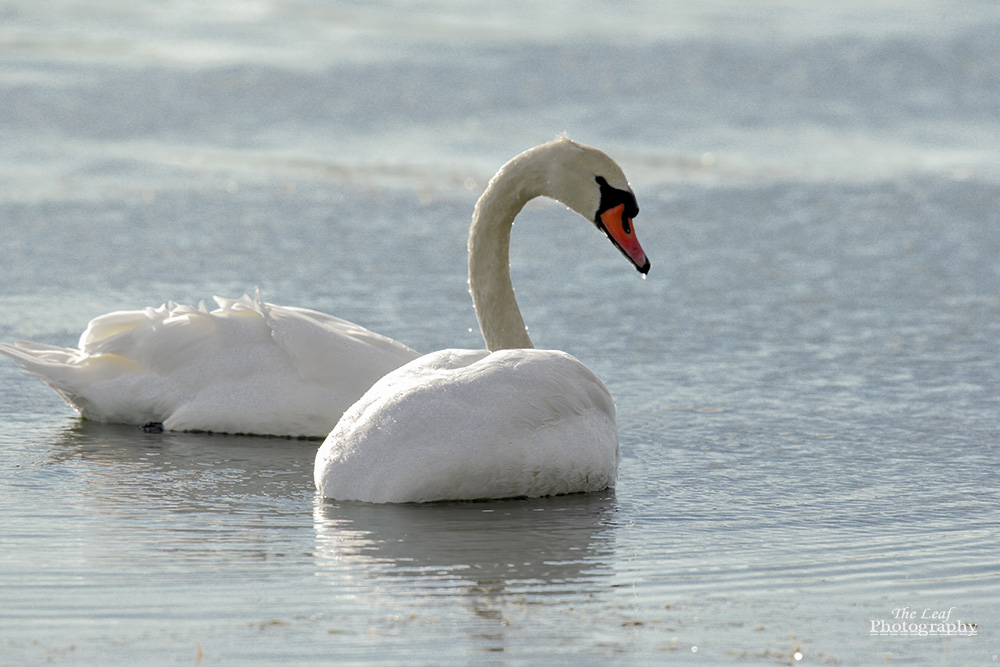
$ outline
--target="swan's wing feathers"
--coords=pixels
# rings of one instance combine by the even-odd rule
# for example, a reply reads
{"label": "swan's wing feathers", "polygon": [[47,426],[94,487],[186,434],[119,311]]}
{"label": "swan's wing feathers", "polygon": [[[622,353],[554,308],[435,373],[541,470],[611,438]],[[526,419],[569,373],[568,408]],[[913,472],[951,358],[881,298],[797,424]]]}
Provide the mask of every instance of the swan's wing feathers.
{"label": "swan's wing feathers", "polygon": [[263,319],[258,314],[251,318],[243,317],[237,326],[222,327],[224,315],[218,311],[210,314],[204,308],[169,303],[156,307],[126,311],[117,311],[94,318],[81,336],[78,349],[25,342],[0,347],[0,351],[14,359],[27,371],[43,380],[66,397],[85,394],[97,384],[117,378],[157,375],[166,377],[184,366],[199,365],[198,359],[212,359],[223,345],[233,342],[252,343],[254,338],[267,341],[267,334]]}
{"label": "swan's wing feathers", "polygon": [[323,381],[334,375],[351,386],[365,381],[367,387],[377,379],[418,356],[416,352],[407,346],[348,321],[308,309],[264,304],[261,312],[269,328],[272,339],[288,356],[304,380]]}
{"label": "swan's wing feathers", "polygon": [[615,416],[614,400],[601,380],[583,364],[567,353],[545,350],[520,349],[492,352],[481,350],[443,350],[420,357],[382,378],[346,413],[342,423],[345,432],[384,418],[388,422],[375,424],[380,429],[395,423],[421,431],[420,423],[435,424],[446,412],[453,431],[467,430],[471,433],[487,431],[489,423],[510,432],[515,423],[527,431],[539,429],[573,416],[597,410],[613,421]]}
{"label": "swan's wing feathers", "polygon": [[158,307],[109,313],[91,320],[75,349],[34,343],[0,344],[0,352],[14,359],[27,372],[45,381],[85,417],[99,421],[134,423],[161,421],[171,430],[192,429],[317,437],[328,434],[342,413],[381,376],[417,356],[413,350],[349,322],[310,310],[277,306],[243,294],[239,299],[214,298],[218,307],[210,312],[202,301],[197,307],[168,302]]}
{"label": "swan's wing feathers", "polygon": [[613,484],[617,470],[618,444],[613,402],[602,382],[581,363],[566,353],[531,349],[494,352],[447,350],[423,356],[381,379],[343,415],[317,454],[315,473],[317,488],[328,497],[385,502],[418,502],[430,500],[543,495],[601,489]]}
{"label": "swan's wing feathers", "polygon": [[212,344],[218,332],[216,318],[205,310],[172,302],[155,308],[151,307],[142,310],[118,311],[101,316],[91,321],[81,337],[79,346],[82,354],[87,356],[116,355],[129,360],[150,372],[165,374],[188,362]]}
{"label": "swan's wing feathers", "polygon": [[0,352],[12,358],[28,372],[55,387],[66,388],[74,376],[83,375],[91,382],[128,373],[142,374],[176,366],[180,357],[190,356],[210,334],[211,324],[208,314],[189,307],[171,304],[142,310],[113,312],[93,319],[81,337],[78,349],[21,341],[13,345],[0,343]]}

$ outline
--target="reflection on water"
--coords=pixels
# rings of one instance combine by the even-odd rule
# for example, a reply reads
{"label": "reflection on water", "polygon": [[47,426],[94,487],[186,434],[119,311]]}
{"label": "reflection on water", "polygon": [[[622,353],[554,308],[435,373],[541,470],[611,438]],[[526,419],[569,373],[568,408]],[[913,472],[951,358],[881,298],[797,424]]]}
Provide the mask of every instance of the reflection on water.
{"label": "reflection on water", "polygon": [[183,561],[200,561],[210,568],[226,563],[269,558],[288,550],[289,531],[277,528],[306,528],[303,521],[294,521],[313,493],[312,466],[316,443],[289,439],[178,433],[148,434],[133,426],[108,425],[76,420],[55,432],[48,443],[47,469],[65,478],[60,486],[64,495],[58,509],[69,524],[62,532],[75,537],[75,556],[97,568],[119,567],[134,560],[146,567]]}
{"label": "reflection on water", "polygon": [[312,466],[318,442],[278,438],[187,433],[145,433],[133,426],[101,424],[79,419],[58,430],[51,439],[51,463],[65,465],[100,482],[91,486],[106,497],[129,503],[170,503],[176,511],[202,506],[206,498],[223,498],[244,499],[254,497],[277,499],[301,496],[303,490],[312,490]]}
{"label": "reflection on water", "polygon": [[426,505],[372,505],[361,503],[317,502],[314,514],[318,562],[338,584],[343,573],[358,572],[379,576],[427,571],[435,576],[481,585],[491,582],[537,582],[547,585],[591,579],[605,574],[612,549],[610,529],[616,507],[613,492],[549,498],[466,503],[438,503]]}
{"label": "reflection on water", "polygon": [[[9,606],[0,615],[8,637],[40,637],[51,644],[67,623],[76,623],[81,655],[105,655],[108,618],[118,637],[136,637],[173,655],[192,655],[196,641],[210,654],[250,660],[332,657],[366,665],[374,656],[403,655],[434,665],[446,636],[452,663],[483,663],[482,656],[531,657],[533,664],[566,664],[569,646],[604,660],[622,652],[676,653],[699,647],[699,656],[719,656],[736,646],[742,655],[790,656],[800,650],[817,659],[838,655],[822,644],[857,642],[859,626],[905,603],[954,607],[988,627],[990,590],[996,590],[995,533],[987,523],[967,520],[959,533],[901,483],[895,487],[865,464],[847,468],[836,450],[783,452],[751,444],[722,458],[720,450],[674,446],[674,471],[664,489],[646,488],[633,460],[626,460],[624,485],[616,492],[494,502],[391,505],[323,501],[314,494],[311,476],[316,443],[283,439],[174,433],[148,434],[135,427],[100,425],[75,419],[27,447],[17,444],[13,450],[34,459],[15,480],[21,513],[11,513],[5,525],[6,581],[2,591]],[[871,492],[859,484],[835,490],[861,471],[899,505],[921,509],[919,518],[898,512],[877,527],[858,521],[828,521],[837,513],[819,503],[834,502],[838,512],[862,510]],[[925,456],[918,462],[958,489],[959,466],[941,467]],[[818,483],[828,465],[842,468],[830,488]],[[269,654],[260,652],[263,629],[281,645]],[[897,461],[891,479],[920,474]],[[773,479],[786,480],[778,496],[760,486]],[[158,634],[148,620],[164,620],[172,630]],[[952,651],[980,648],[969,639]],[[774,505],[786,494],[795,504]]]}
{"label": "reflection on water", "polygon": [[509,651],[519,632],[509,627],[518,615],[547,602],[567,606],[585,604],[600,593],[609,594],[614,552],[613,532],[617,505],[613,491],[553,498],[414,505],[376,505],[316,500],[314,511],[317,573],[336,598],[364,598],[366,608],[385,608],[413,615],[447,615],[465,634],[456,631],[453,641],[469,641],[480,650]]}

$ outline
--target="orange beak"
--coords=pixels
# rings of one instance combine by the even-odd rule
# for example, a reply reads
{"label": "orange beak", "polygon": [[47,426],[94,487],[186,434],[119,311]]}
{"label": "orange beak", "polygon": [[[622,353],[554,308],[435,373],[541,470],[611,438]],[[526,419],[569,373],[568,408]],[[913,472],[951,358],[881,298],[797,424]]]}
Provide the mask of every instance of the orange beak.
{"label": "orange beak", "polygon": [[650,263],[636,237],[631,219],[624,214],[625,204],[620,204],[604,211],[598,217],[597,224],[613,243],[633,264],[641,273],[646,274],[650,268]]}

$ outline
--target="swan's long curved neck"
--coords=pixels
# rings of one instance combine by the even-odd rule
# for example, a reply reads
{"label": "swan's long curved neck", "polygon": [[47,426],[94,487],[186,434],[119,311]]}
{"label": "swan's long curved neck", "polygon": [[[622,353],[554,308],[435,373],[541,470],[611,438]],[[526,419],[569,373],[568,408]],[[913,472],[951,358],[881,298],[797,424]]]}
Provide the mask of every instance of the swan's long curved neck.
{"label": "swan's long curved neck", "polygon": [[468,242],[470,291],[483,337],[489,350],[533,347],[516,300],[510,274],[509,256],[510,234],[514,219],[526,203],[533,198],[545,194],[545,171],[534,153],[530,151],[515,158],[504,166],[493,178],[476,204]]}

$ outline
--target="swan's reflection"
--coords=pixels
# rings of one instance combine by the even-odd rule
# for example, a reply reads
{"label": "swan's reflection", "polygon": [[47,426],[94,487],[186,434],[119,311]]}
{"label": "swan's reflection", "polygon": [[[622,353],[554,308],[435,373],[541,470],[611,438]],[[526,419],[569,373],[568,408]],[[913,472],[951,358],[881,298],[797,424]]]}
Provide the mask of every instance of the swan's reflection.
{"label": "swan's reflection", "polygon": [[317,442],[310,441],[185,433],[144,433],[135,426],[108,425],[78,420],[57,429],[48,440],[47,455],[52,477],[58,476],[63,512],[62,525],[89,527],[79,534],[80,555],[88,562],[117,567],[124,563],[158,562],[166,566],[199,561],[208,566],[242,561],[267,559],[279,554],[307,551],[309,546],[293,547],[295,539],[308,544],[312,538],[308,514],[313,493],[312,468]]}
{"label": "swan's reflection", "polygon": [[523,606],[524,600],[553,595],[586,595],[594,590],[605,590],[612,573],[616,500],[612,490],[601,493],[579,494],[549,498],[480,502],[386,505],[316,500],[314,518],[318,572],[337,595],[364,597],[371,606],[408,607],[416,598],[444,600],[458,593],[475,624],[469,636],[500,643],[493,650],[504,650],[506,615],[512,606]]}
{"label": "swan's reflection", "polygon": [[[209,496],[262,496],[298,494],[312,487],[312,466],[318,442],[280,438],[173,432],[145,433],[136,426],[104,424],[78,419],[56,430],[50,438],[50,462],[97,477],[106,486],[105,493],[130,495],[141,487],[144,496],[164,497],[155,483],[184,478],[188,502],[197,503]],[[183,497],[174,500],[183,504]]]}

